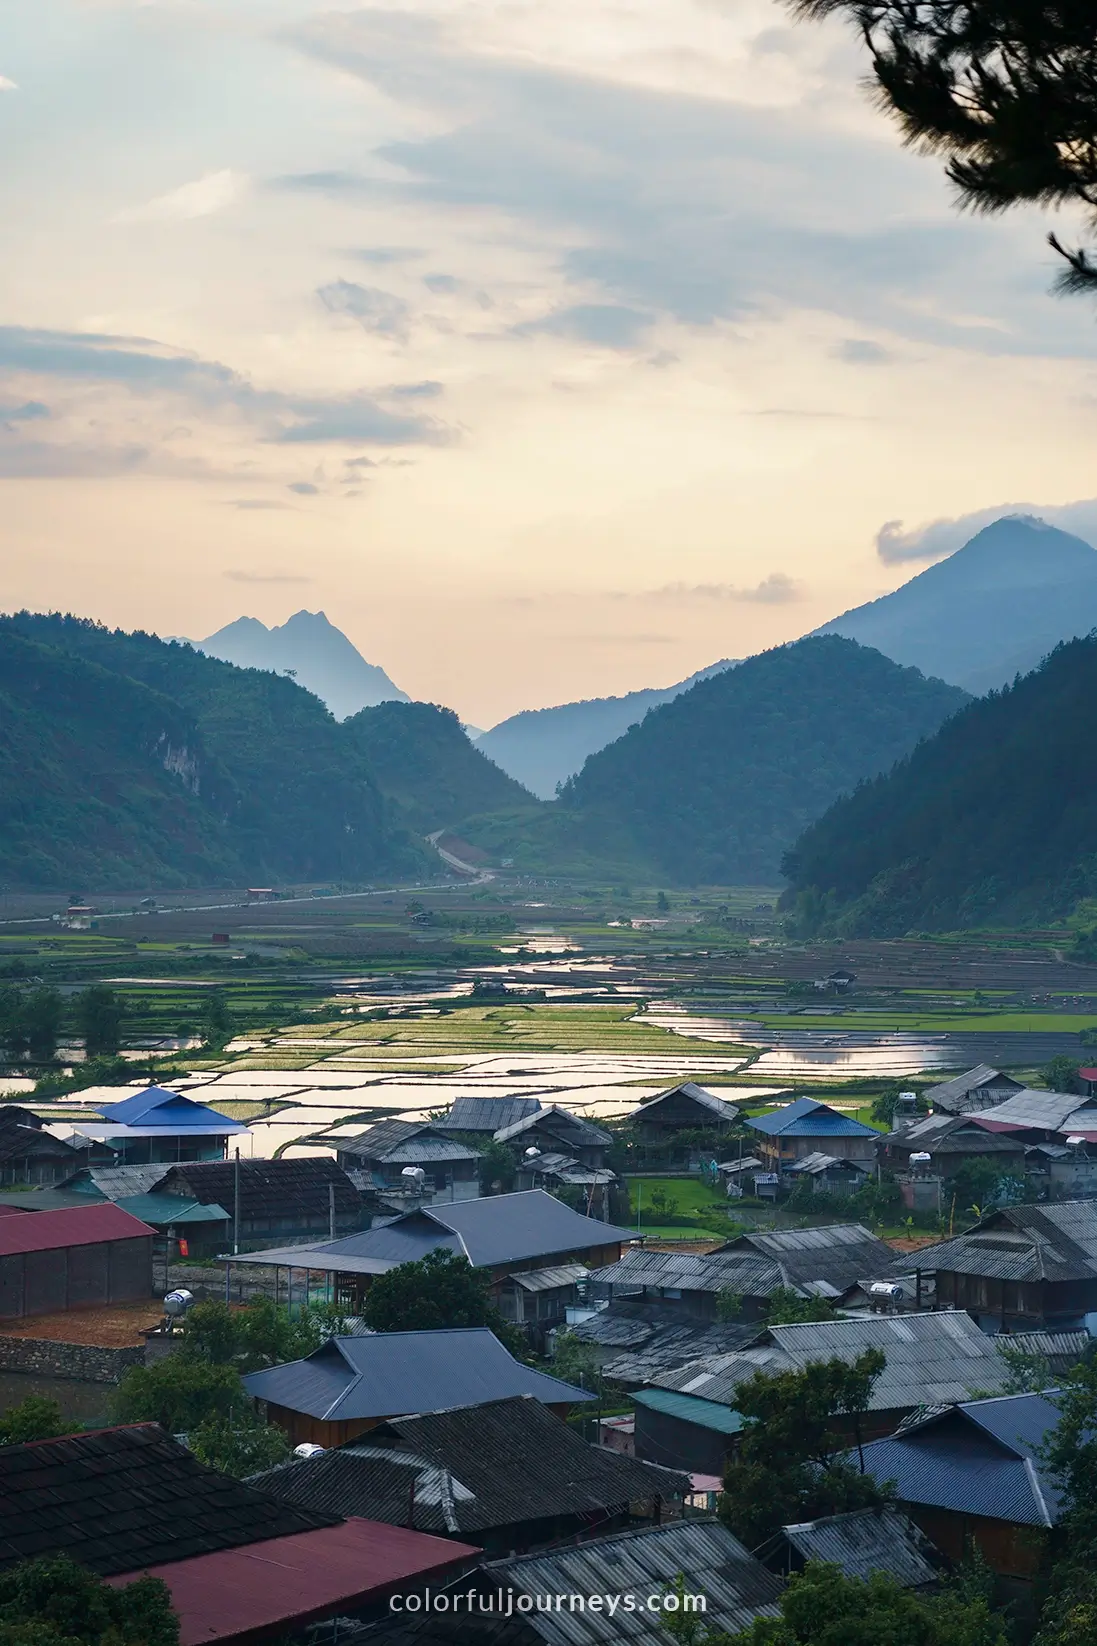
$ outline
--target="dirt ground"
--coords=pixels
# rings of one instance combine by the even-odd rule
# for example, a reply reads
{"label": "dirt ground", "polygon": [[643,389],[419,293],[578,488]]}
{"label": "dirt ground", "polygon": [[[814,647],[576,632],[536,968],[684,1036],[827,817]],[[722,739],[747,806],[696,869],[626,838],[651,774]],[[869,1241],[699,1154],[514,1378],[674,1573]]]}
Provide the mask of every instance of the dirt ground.
{"label": "dirt ground", "polygon": [[131,1303],[24,1318],[0,1327],[0,1331],[11,1337],[40,1339],[109,1348],[140,1346],[142,1330],[156,1326],[162,1317],[163,1307],[161,1301],[153,1299]]}

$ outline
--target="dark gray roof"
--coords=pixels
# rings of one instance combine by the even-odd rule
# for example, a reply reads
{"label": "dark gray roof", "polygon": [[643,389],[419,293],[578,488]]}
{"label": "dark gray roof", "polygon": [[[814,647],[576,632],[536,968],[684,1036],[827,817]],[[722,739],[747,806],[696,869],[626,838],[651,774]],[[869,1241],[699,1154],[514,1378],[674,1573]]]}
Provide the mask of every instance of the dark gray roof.
{"label": "dark gray roof", "polygon": [[973,1111],[973,1118],[993,1128],[1015,1127],[1020,1130],[1044,1130],[1057,1133],[1078,1115],[1078,1130],[1097,1125],[1097,1107],[1090,1106],[1076,1095],[1044,1090],[1021,1088],[1001,1104],[987,1109]]}
{"label": "dark gray roof", "polygon": [[148,1165],[126,1165],[114,1167],[89,1166],[75,1173],[56,1187],[68,1188],[86,1184],[99,1191],[107,1200],[116,1201],[133,1195],[154,1193],[172,1169],[170,1162]]}
{"label": "dark gray roof", "polygon": [[824,1517],[810,1522],[786,1525],[758,1551],[759,1557],[770,1569],[789,1576],[810,1559],[839,1566],[847,1577],[866,1581],[876,1571],[892,1577],[905,1588],[922,1589],[938,1583],[942,1561],[938,1552],[918,1527],[905,1514],[889,1506]]}
{"label": "dark gray roof", "polygon": [[618,1244],[632,1237],[632,1232],[577,1213],[541,1189],[428,1206],[358,1235],[291,1248],[274,1248],[233,1259],[246,1264],[291,1263],[300,1266],[307,1255],[309,1267],[330,1272],[377,1274],[405,1262],[421,1259],[431,1249],[442,1248],[465,1255],[475,1267],[495,1267],[529,1259],[563,1257],[599,1246]]}
{"label": "dark gray roof", "polygon": [[841,1296],[860,1281],[891,1277],[895,1262],[894,1251],[862,1225],[854,1223],[811,1228],[748,1233],[729,1243],[727,1252],[754,1251],[779,1266],[784,1284],[800,1289],[807,1288],[831,1297]]}
{"label": "dark gray roof", "polygon": [[654,1379],[658,1374],[706,1357],[729,1353],[756,1340],[763,1329],[759,1322],[700,1323],[683,1320],[679,1312],[656,1304],[618,1300],[589,1320],[570,1328],[578,1339],[617,1352],[603,1362],[602,1370],[607,1378],[626,1383],[642,1383]]}
{"label": "dark gray roof", "polygon": [[779,1287],[787,1283],[778,1264],[751,1251],[722,1251],[708,1255],[684,1252],[630,1249],[614,1264],[591,1272],[594,1285],[620,1288],[667,1287],[696,1292],[715,1292],[725,1289],[741,1293],[745,1296],[768,1297]]}
{"label": "dark gray roof", "polygon": [[923,1094],[935,1107],[954,1112],[968,1106],[966,1101],[974,1090],[984,1085],[1004,1086],[1014,1090],[1021,1090],[1021,1083],[991,1066],[981,1064],[957,1076],[928,1088]]}
{"label": "dark gray roof", "polygon": [[589,1272],[583,1264],[566,1264],[528,1271],[516,1272],[509,1280],[521,1290],[531,1293],[537,1293],[575,1286],[580,1279],[585,1280]]}
{"label": "dark gray roof", "polygon": [[1082,1200],[1002,1208],[981,1221],[974,1230],[955,1238],[902,1256],[904,1268],[949,1272],[1028,1282],[1097,1279],[1097,1202]]}
{"label": "dark gray roof", "polygon": [[710,1629],[738,1632],[760,1615],[776,1615],[780,1584],[722,1525],[715,1521],[693,1520],[581,1543],[577,1546],[486,1565],[485,1574],[516,1594],[634,1595],[635,1612],[531,1613],[534,1630],[548,1646],[617,1646],[620,1641],[668,1642],[671,1637],[645,1605],[650,1594],[672,1589],[680,1573],[684,1577],[686,1592],[703,1592],[707,1598],[706,1624]]}
{"label": "dark gray roof", "polygon": [[820,1151],[816,1151],[785,1164],[782,1169],[785,1173],[814,1175],[819,1175],[835,1169],[848,1176],[866,1176],[872,1168],[868,1162],[861,1163],[830,1155]]}
{"label": "dark gray roof", "polygon": [[576,1431],[531,1397],[518,1397],[391,1420],[355,1442],[312,1459],[294,1461],[252,1479],[251,1484],[300,1505],[332,1513],[413,1526],[420,1531],[467,1534],[565,1515],[598,1516],[633,1502],[682,1497],[690,1490],[689,1476],[585,1443]]}
{"label": "dark gray roof", "polygon": [[[330,1191],[334,1189],[335,1210],[340,1217],[357,1218],[361,1211],[361,1198],[343,1171],[330,1156],[315,1156],[297,1159],[251,1159],[239,1161],[240,1210],[243,1221],[254,1218],[291,1219],[302,1216],[328,1218]],[[203,1203],[234,1207],[236,1163],[228,1160],[216,1162],[185,1162],[172,1166],[161,1182],[160,1193],[185,1194]]]}
{"label": "dark gray roof", "polygon": [[634,1121],[643,1121],[664,1102],[677,1095],[682,1095],[721,1123],[731,1124],[738,1118],[740,1110],[737,1106],[691,1081],[684,1081],[644,1102],[633,1116]]}
{"label": "dark gray roof", "polygon": [[437,1130],[453,1130],[471,1133],[482,1132],[491,1134],[541,1110],[540,1098],[529,1096],[508,1096],[504,1097],[460,1097],[454,1100],[448,1113],[431,1123]]}
{"label": "dark gray roof", "polygon": [[1085,1329],[1056,1331],[1040,1330],[1026,1331],[1000,1335],[994,1339],[997,1346],[1016,1349],[1029,1354],[1038,1355],[1048,1362],[1050,1369],[1057,1377],[1063,1375],[1082,1360],[1094,1346],[1094,1340]]}
{"label": "dark gray roof", "polygon": [[431,1124],[387,1119],[352,1137],[337,1136],[332,1139],[340,1155],[350,1155],[363,1160],[382,1162],[395,1165],[416,1165],[428,1162],[478,1159],[481,1152],[453,1138],[446,1136]]}
{"label": "dark gray roof", "polygon": [[889,1133],[884,1140],[887,1146],[939,1154],[981,1154],[1002,1153],[1019,1154],[1024,1146],[1008,1133],[1000,1133],[986,1129],[970,1114],[955,1115],[943,1112],[922,1118],[909,1127]]}
{"label": "dark gray roof", "polygon": [[613,1140],[611,1135],[584,1118],[556,1105],[518,1119],[495,1132],[495,1141],[508,1142],[520,1138],[528,1132],[541,1130],[564,1141],[569,1147],[609,1146]]}
{"label": "dark gray roof", "polygon": [[243,1383],[249,1395],[326,1422],[386,1417],[482,1403],[524,1394],[553,1405],[591,1400],[590,1394],[517,1362],[486,1327],[390,1333],[334,1338],[304,1359],[246,1375]]}
{"label": "dark gray roof", "polygon": [[1055,1524],[1059,1516],[1059,1495],[1040,1462],[1041,1445],[1059,1420],[1059,1409],[1044,1395],[1024,1394],[963,1404],[910,1421],[897,1435],[870,1443],[864,1449],[865,1466],[879,1481],[894,1480],[899,1501],[1044,1528]]}
{"label": "dark gray roof", "polygon": [[871,1410],[890,1410],[968,1399],[974,1390],[998,1391],[1005,1388],[1009,1372],[993,1344],[964,1311],[846,1319],[807,1324],[769,1327],[766,1340],[774,1342],[790,1365],[799,1369],[813,1361],[835,1357],[851,1360],[868,1348],[880,1348],[888,1361],[874,1388],[870,1404]]}

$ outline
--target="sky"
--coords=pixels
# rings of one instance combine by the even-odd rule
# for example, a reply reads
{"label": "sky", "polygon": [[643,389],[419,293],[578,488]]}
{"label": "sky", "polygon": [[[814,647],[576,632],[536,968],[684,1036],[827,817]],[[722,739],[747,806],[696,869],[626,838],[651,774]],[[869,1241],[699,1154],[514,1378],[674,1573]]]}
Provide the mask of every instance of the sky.
{"label": "sky", "polygon": [[0,43],[0,542],[5,608],[68,609],[117,625],[201,638],[243,613],[277,624],[298,609],[322,610],[411,696],[446,703],[482,727],[524,708],[674,682],[718,658],[748,656],[897,586],[995,515],[1018,505],[1096,534],[1097,312],[1049,295],[1055,260],[1035,211],[989,220],[958,214],[937,162],[905,151],[865,93],[860,48],[838,25],[795,24],[774,0],[436,0],[335,9],[294,0],[11,0]]}

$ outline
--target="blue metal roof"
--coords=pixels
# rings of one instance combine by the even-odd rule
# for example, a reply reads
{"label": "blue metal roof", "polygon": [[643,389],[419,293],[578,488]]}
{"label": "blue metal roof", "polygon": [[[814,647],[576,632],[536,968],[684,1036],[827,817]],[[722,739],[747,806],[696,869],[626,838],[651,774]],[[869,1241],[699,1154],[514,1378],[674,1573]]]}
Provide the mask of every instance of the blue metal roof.
{"label": "blue metal roof", "polygon": [[242,1379],[249,1395],[325,1421],[388,1417],[474,1405],[525,1394],[549,1405],[592,1401],[595,1396],[517,1362],[487,1327],[433,1331],[385,1333],[333,1339],[305,1359],[251,1374]]}
{"label": "blue metal roof", "polygon": [[636,1390],[632,1397],[635,1404],[714,1431],[730,1435],[740,1432],[743,1426],[743,1420],[740,1414],[729,1406],[680,1392],[658,1388]]}
{"label": "blue metal roof", "polygon": [[105,1120],[126,1126],[161,1127],[168,1133],[185,1132],[208,1133],[211,1123],[219,1133],[229,1129],[247,1131],[243,1123],[234,1122],[224,1115],[181,1094],[153,1086],[131,1096],[118,1103],[102,1106],[100,1112]]}
{"label": "blue metal roof", "polygon": [[814,1099],[800,1098],[770,1114],[748,1119],[747,1124],[766,1135],[773,1136],[879,1136],[875,1129]]}
{"label": "blue metal roof", "polygon": [[864,1448],[865,1468],[880,1481],[894,1481],[898,1500],[1023,1524],[1050,1526],[1059,1518],[1060,1498],[1051,1479],[1041,1468],[1038,1449],[1060,1418],[1057,1408],[1045,1396],[1028,1394],[963,1404],[928,1416],[889,1438],[872,1442]]}

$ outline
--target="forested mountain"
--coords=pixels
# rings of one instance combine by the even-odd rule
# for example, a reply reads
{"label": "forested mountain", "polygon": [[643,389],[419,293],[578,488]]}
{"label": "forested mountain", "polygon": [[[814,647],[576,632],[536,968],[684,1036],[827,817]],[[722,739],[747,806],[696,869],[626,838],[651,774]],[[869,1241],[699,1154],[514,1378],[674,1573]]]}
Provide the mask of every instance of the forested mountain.
{"label": "forested mountain", "polygon": [[591,757],[562,793],[560,807],[581,821],[587,840],[621,838],[668,882],[720,884],[774,882],[782,854],[803,827],[861,779],[886,769],[968,700],[961,690],[897,665],[877,652],[836,637],[819,637],[764,652],[703,681],[669,703],[655,709],[616,742]]}
{"label": "forested mountain", "polygon": [[541,799],[553,799],[558,786],[579,771],[588,757],[624,734],[630,726],[642,719],[649,709],[670,701],[702,679],[733,666],[729,659],[716,663],[669,688],[638,690],[622,696],[579,701],[544,709],[522,711],[478,736],[477,746],[512,777]]}
{"label": "forested mountain", "polygon": [[128,634],[77,618],[23,614],[0,618],[0,751],[3,803],[0,807],[0,871],[7,886],[64,889],[80,884],[102,888],[250,880],[359,879],[423,866],[423,851],[390,816],[363,753],[317,698],[284,676],[239,668],[145,633]]}
{"label": "forested mountain", "polygon": [[339,720],[366,708],[388,700],[409,701],[408,696],[397,688],[382,668],[366,661],[346,635],[329,621],[325,613],[302,610],[290,617],[285,624],[268,629],[261,621],[245,615],[194,646],[200,651],[245,668],[257,668],[282,673],[291,671],[299,684],[319,697]]}
{"label": "forested mountain", "polygon": [[995,521],[946,559],[920,573],[894,592],[846,613],[821,627],[816,634],[838,634],[880,650],[888,657],[981,694],[1033,669],[1061,641],[1086,634],[1097,625],[1097,552],[1088,542],[1032,517],[1014,516]]}
{"label": "forested mountain", "polygon": [[851,934],[894,935],[913,929],[944,929],[1065,914],[1082,897],[1097,894],[1097,767],[1088,755],[1097,740],[1097,639],[1072,640],[1055,650],[1041,668],[1004,691],[973,702],[889,774],[864,784],[809,827],[786,856],[785,867],[805,930],[831,925]]}
{"label": "forested mountain", "polygon": [[453,710],[425,703],[387,703],[362,711],[344,722],[343,731],[366,759],[380,789],[401,821],[420,834],[428,834],[476,813],[526,807],[539,810],[539,804],[529,792],[500,769],[470,741]]}

